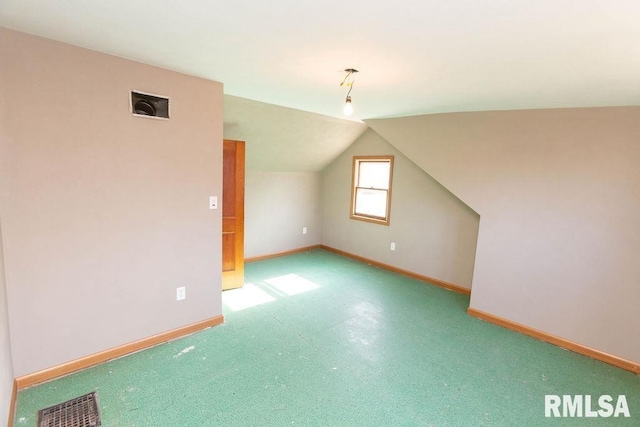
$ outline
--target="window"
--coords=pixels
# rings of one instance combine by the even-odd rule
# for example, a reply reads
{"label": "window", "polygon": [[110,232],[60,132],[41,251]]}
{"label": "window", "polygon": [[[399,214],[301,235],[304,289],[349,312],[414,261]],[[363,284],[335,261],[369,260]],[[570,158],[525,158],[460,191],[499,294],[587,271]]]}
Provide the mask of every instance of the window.
{"label": "window", "polygon": [[380,224],[389,225],[392,175],[393,169],[393,156],[354,156],[353,161],[352,189],[351,208],[351,218]]}

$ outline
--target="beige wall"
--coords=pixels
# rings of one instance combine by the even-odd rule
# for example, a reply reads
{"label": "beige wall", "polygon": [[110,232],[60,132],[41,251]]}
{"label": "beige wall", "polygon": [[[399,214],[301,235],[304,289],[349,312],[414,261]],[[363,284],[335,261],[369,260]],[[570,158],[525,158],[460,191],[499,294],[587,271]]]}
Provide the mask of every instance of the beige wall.
{"label": "beige wall", "polygon": [[475,308],[636,362],[640,362],[640,325],[637,314],[640,297],[638,255],[640,251],[640,142],[640,107],[620,108],[572,109],[447,114],[367,121],[369,125],[481,215],[471,306]]}
{"label": "beige wall", "polygon": [[[0,70],[8,107],[3,125],[8,141],[7,154],[14,158],[8,176],[8,190],[1,200],[6,279],[15,376],[19,376],[221,314],[221,211],[208,211],[208,196],[221,195],[222,85],[0,28]],[[131,116],[128,97],[130,89],[170,96],[171,120],[165,121]],[[175,302],[176,286],[187,286],[187,300]]]}
{"label": "beige wall", "polygon": [[[292,250],[321,243],[320,172],[368,128],[365,124],[231,96],[224,95],[224,138],[246,141],[245,224],[245,257],[250,258]],[[307,227],[308,234],[302,235],[302,227]]]}
{"label": "beige wall", "polygon": [[[323,171],[322,203],[323,209],[323,244],[416,273],[470,288],[472,280],[478,227],[478,215],[461,202],[380,136],[370,129]],[[390,224],[386,226],[349,219],[352,160],[353,155],[394,155],[394,167]],[[390,242],[396,242],[396,251],[390,251]]]}
{"label": "beige wall", "polygon": [[[9,323],[4,261],[4,243],[2,234],[3,220],[2,222],[3,201],[8,190],[7,181],[7,172],[11,162],[7,151],[8,138],[5,132],[7,113],[7,100],[5,92],[6,86],[1,63],[0,64],[0,425],[8,425],[7,421],[10,410],[10,406],[14,376],[11,348],[10,331]],[[0,35],[0,50],[4,41]]]}
{"label": "beige wall", "polygon": [[[5,425],[9,414],[13,383],[14,378],[13,373],[13,367],[11,355],[11,348],[7,307],[4,267],[4,262],[2,232],[2,225],[0,220],[0,425]],[[0,177],[3,175],[0,171]]]}
{"label": "beige wall", "polygon": [[[320,174],[313,172],[271,172],[247,171],[245,201],[245,254],[247,258],[277,253],[319,244],[321,237]],[[302,234],[303,227],[307,227],[307,234]]]}

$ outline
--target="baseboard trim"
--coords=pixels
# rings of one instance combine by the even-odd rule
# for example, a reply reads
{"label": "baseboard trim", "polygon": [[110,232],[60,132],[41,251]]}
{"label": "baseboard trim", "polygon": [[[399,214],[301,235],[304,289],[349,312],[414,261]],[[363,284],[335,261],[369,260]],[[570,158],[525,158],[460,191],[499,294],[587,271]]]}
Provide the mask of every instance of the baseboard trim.
{"label": "baseboard trim", "polygon": [[10,402],[8,419],[7,424],[8,427],[13,427],[14,423],[16,405],[17,397],[17,393],[18,389],[17,380],[14,380],[13,383],[12,393]]}
{"label": "baseboard trim", "polygon": [[47,381],[114,359],[172,340],[224,323],[224,319],[223,314],[215,317],[208,319],[142,339],[116,347],[37,372],[16,378],[16,385],[18,390],[40,383]]}
{"label": "baseboard trim", "polygon": [[471,290],[464,287],[440,280],[434,278],[398,268],[387,264],[382,263],[363,257],[331,247],[324,245],[320,245],[320,248],[336,254],[350,258],[380,268],[390,271],[434,285],[460,294],[469,295],[471,294]]}
{"label": "baseboard trim", "polygon": [[249,263],[273,258],[285,256],[294,254],[298,253],[307,252],[316,249],[318,249],[322,246],[318,244],[319,245],[314,245],[295,249],[287,251],[266,255],[248,258],[245,258],[245,263]]}
{"label": "baseboard trim", "polygon": [[469,315],[497,325],[532,337],[560,347],[589,357],[632,372],[638,374],[640,373],[640,363],[633,362],[592,348],[524,325],[512,321],[504,318],[470,307],[466,310]]}

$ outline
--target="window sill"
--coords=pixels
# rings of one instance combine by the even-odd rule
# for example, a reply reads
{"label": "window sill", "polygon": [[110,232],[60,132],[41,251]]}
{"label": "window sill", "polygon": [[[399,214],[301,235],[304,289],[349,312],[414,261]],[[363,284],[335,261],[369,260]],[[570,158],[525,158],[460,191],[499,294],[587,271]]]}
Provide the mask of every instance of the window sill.
{"label": "window sill", "polygon": [[371,223],[388,226],[389,224],[389,219],[380,219],[372,217],[364,216],[353,214],[351,214],[350,217],[352,219]]}

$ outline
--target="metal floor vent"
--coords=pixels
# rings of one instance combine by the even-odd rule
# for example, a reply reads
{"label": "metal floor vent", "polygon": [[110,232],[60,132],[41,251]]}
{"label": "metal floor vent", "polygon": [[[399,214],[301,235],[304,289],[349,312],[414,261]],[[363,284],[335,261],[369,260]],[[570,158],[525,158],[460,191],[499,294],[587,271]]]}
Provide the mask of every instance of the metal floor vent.
{"label": "metal floor vent", "polygon": [[98,408],[96,391],[73,399],[38,411],[38,427],[100,427],[101,423]]}

